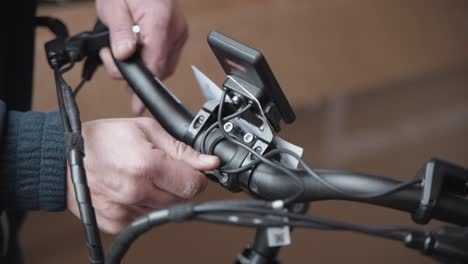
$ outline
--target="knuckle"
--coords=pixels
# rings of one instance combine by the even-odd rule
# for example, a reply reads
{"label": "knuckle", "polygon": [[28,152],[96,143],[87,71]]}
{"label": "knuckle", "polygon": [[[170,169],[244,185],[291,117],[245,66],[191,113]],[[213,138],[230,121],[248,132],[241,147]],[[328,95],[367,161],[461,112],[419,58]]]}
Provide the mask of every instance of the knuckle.
{"label": "knuckle", "polygon": [[205,189],[207,184],[207,180],[201,173],[197,172],[194,176],[191,181],[187,182],[186,186],[181,194],[181,198],[189,200],[194,198]]}
{"label": "knuckle", "polygon": [[115,205],[113,209],[108,212],[110,218],[111,218],[115,220],[123,220],[127,218],[129,214],[128,212],[124,207],[119,205]]}
{"label": "knuckle", "polygon": [[134,181],[130,180],[129,182],[122,187],[121,192],[122,197],[122,201],[127,204],[130,205],[138,204],[140,202],[144,199],[144,196],[140,189],[138,184]]}
{"label": "knuckle", "polygon": [[147,158],[145,157],[138,157],[140,158],[135,157],[134,160],[129,167],[129,176],[133,178],[137,178],[145,176],[150,169],[151,165],[151,164]]}
{"label": "knuckle", "polygon": [[117,35],[121,37],[133,37],[132,32],[130,28],[131,26],[126,23],[118,21],[115,21],[109,25],[110,29],[111,29],[115,39],[115,35]]}
{"label": "knuckle", "polygon": [[180,160],[181,159],[191,152],[191,148],[189,146],[182,142],[177,140],[174,140],[173,145],[175,151],[176,157],[176,158]]}
{"label": "knuckle", "polygon": [[111,235],[115,235],[119,234],[119,232],[125,228],[125,225],[121,223],[117,222],[112,222],[114,223],[111,223],[102,228],[105,232]]}
{"label": "knuckle", "polygon": [[137,119],[138,123],[142,126],[148,129],[149,130],[151,130],[155,128],[156,124],[155,120],[149,117],[140,117],[138,118]]}

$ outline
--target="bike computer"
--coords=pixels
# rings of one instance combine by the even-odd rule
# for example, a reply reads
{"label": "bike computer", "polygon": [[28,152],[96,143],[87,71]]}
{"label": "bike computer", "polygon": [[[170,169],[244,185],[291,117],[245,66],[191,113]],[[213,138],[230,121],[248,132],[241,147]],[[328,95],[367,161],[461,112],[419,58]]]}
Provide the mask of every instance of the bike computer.
{"label": "bike computer", "polygon": [[[218,60],[227,75],[231,77],[252,95],[258,99],[265,108],[271,102],[273,102],[282,118],[287,123],[292,123],[295,119],[295,114],[280,87],[264,56],[258,51],[227,36],[218,32],[210,32],[208,36],[208,43]],[[234,85],[232,79],[228,78],[224,85]]]}

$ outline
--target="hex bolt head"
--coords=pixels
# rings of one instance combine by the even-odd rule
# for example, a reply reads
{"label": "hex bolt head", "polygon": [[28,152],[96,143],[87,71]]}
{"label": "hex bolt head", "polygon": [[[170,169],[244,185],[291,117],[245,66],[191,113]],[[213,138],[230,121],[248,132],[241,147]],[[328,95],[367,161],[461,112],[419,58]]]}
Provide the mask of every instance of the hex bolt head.
{"label": "hex bolt head", "polygon": [[[254,149],[255,151],[256,152],[260,154],[262,150],[263,149],[259,146],[258,146]],[[253,154],[251,152],[250,154],[250,160],[254,161],[257,157]]]}
{"label": "hex bolt head", "polygon": [[233,125],[231,122],[226,122],[228,123],[225,123],[223,127],[226,132],[230,132],[232,131],[234,126]]}
{"label": "hex bolt head", "polygon": [[252,142],[252,141],[254,137],[251,133],[246,133],[243,138],[243,139],[245,143],[249,143]]}

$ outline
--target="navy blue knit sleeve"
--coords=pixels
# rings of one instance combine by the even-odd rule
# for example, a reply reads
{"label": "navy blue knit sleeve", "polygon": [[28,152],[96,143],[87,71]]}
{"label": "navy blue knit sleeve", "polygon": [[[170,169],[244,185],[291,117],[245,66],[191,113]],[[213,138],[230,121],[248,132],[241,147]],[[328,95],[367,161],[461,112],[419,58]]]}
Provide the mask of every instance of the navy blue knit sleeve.
{"label": "navy blue knit sleeve", "polygon": [[3,114],[2,142],[0,148],[0,208],[34,210],[60,211],[66,209],[66,163],[64,145],[63,127],[58,113],[19,112],[11,111]]}

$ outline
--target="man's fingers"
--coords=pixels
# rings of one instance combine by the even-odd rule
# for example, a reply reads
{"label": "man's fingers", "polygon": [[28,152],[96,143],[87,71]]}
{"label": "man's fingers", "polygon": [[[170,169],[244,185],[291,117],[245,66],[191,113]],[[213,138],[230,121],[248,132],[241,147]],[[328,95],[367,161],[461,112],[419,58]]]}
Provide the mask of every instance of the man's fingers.
{"label": "man's fingers", "polygon": [[185,33],[178,38],[174,44],[170,49],[165,63],[163,72],[161,74],[161,79],[165,79],[173,74],[179,61],[181,54],[183,46],[184,46],[187,39],[188,34],[186,33]]}
{"label": "man's fingers", "polygon": [[175,139],[161,127],[158,123],[151,119],[142,118],[140,121],[141,126],[140,127],[147,136],[148,138],[157,148],[162,150],[174,159],[186,162],[196,169],[202,171],[215,169],[221,164],[218,158],[214,156],[202,154],[182,142]]}
{"label": "man's fingers", "polygon": [[101,59],[106,70],[111,77],[115,79],[121,79],[123,78],[114,61],[112,57],[110,49],[106,47],[106,48],[101,49],[99,53]]}
{"label": "man's fingers", "polygon": [[142,116],[145,110],[146,109],[144,104],[143,103],[136,94],[133,94],[132,97],[131,105],[132,113],[137,116]]}
{"label": "man's fingers", "polygon": [[182,161],[186,162],[198,170],[203,171],[212,170],[218,167],[220,162],[218,158],[214,156],[202,154],[184,143],[180,141],[173,140],[172,144],[165,144],[160,148],[163,149],[174,158]]}
{"label": "man's fingers", "polygon": [[207,184],[207,180],[204,175],[190,166],[186,163],[172,158],[160,150],[155,149],[153,150],[155,162],[152,172],[148,172],[152,177],[153,182],[156,187],[175,195],[183,199],[192,199],[199,193],[204,190]]}
{"label": "man's fingers", "polygon": [[153,184],[149,189],[148,196],[142,204],[144,206],[151,210],[165,208],[173,204],[184,202],[187,199],[184,199],[180,197],[163,190]]}
{"label": "man's fingers", "polygon": [[161,72],[161,79],[164,79],[172,75],[177,65],[183,48],[188,38],[188,27],[187,22],[177,1],[174,1],[175,8],[173,9],[174,11],[172,18],[171,25],[171,29],[174,33],[170,35],[172,44],[168,49],[168,53],[166,58],[163,72]]}
{"label": "man's fingers", "polygon": [[105,7],[106,8],[111,8],[113,12],[106,12],[106,14],[109,14],[104,21],[109,27],[110,35],[111,47],[114,55],[117,59],[122,60],[126,59],[132,55],[136,51],[137,41],[136,36],[132,29],[134,22],[132,16],[125,0],[114,0],[112,4]]}
{"label": "man's fingers", "polygon": [[148,0],[135,0],[130,3],[129,8],[136,22],[140,27],[141,45],[143,46],[141,55],[145,64],[155,76],[160,76],[165,65],[165,60],[167,55],[168,47],[171,44],[169,36],[178,33],[171,30],[171,24],[174,1],[164,0],[154,1],[148,6]]}

